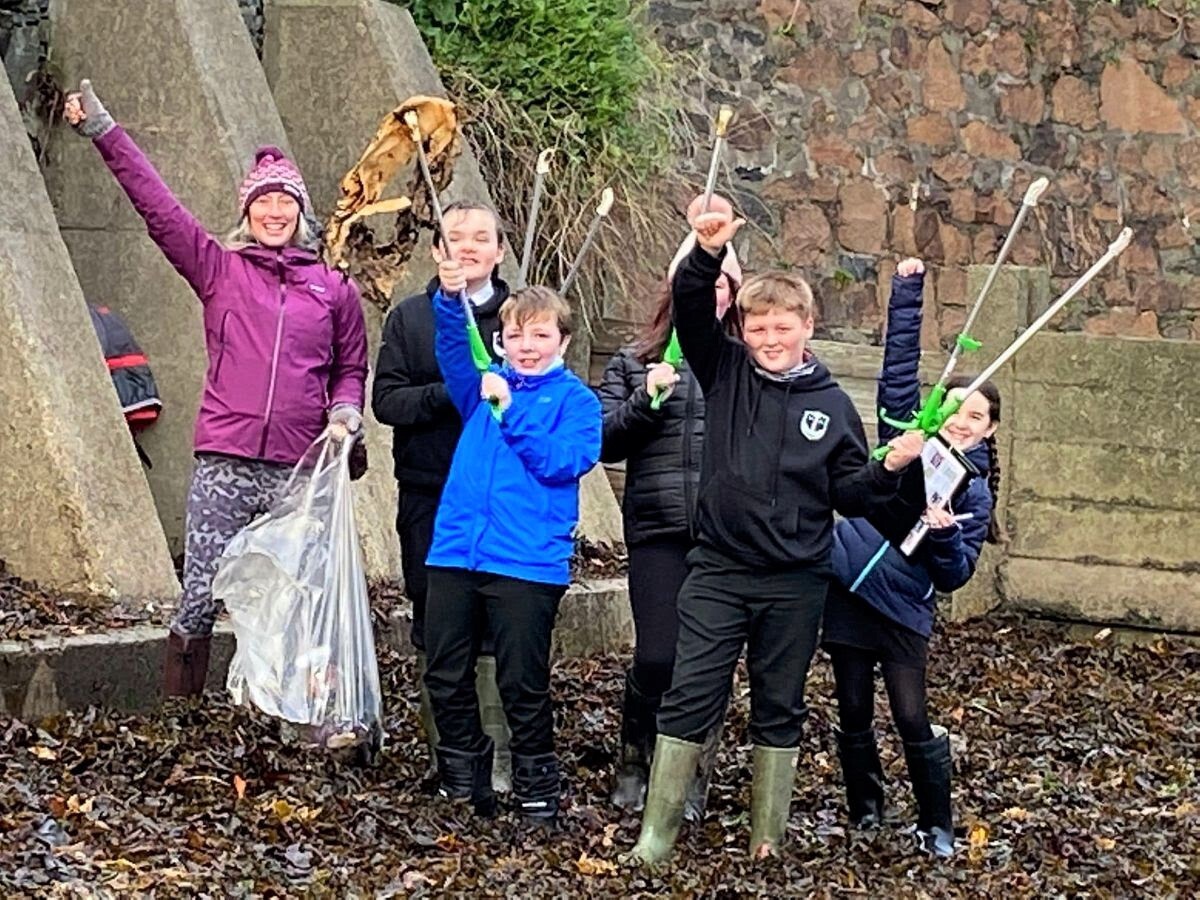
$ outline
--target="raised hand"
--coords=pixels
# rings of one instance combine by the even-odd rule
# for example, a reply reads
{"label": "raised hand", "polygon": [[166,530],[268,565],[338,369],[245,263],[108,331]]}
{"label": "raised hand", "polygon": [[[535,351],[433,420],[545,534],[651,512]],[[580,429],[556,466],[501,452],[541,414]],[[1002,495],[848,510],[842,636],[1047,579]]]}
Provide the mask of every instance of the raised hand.
{"label": "raised hand", "polygon": [[438,271],[439,280],[443,293],[449,296],[455,296],[465,291],[467,287],[467,279],[462,264],[452,259],[444,259],[439,262]]}
{"label": "raised hand", "polygon": [[922,260],[910,257],[903,260],[897,265],[896,274],[902,277],[908,277],[925,272],[925,267]]}
{"label": "raised hand", "polygon": [[[726,199],[714,193],[710,199],[708,212],[726,213],[732,219],[734,211],[732,204]],[[692,200],[687,209],[686,217],[689,225],[694,226],[696,220],[704,211],[704,198],[702,194]]]}
{"label": "raised hand", "polygon": [[511,403],[511,395],[509,385],[504,377],[495,372],[487,372],[482,375],[480,389],[482,398],[490,403],[496,403],[501,410],[506,410]]}
{"label": "raised hand", "polygon": [[90,80],[84,78],[80,84],[80,91],[67,94],[64,110],[64,118],[82,136],[94,139],[101,137],[115,126],[115,122],[96,96]]}
{"label": "raised hand", "polygon": [[698,244],[709,252],[715,255],[728,243],[732,240],[745,222],[744,218],[732,219],[732,212],[710,212],[699,215],[693,225]]}

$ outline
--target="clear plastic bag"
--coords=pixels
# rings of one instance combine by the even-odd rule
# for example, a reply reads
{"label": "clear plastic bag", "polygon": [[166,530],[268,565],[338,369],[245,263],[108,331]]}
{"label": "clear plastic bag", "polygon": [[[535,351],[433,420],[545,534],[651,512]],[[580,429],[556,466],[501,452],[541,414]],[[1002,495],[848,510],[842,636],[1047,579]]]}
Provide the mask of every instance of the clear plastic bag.
{"label": "clear plastic bag", "polygon": [[351,440],[335,440],[324,435],[311,445],[295,468],[277,504],[234,537],[222,555],[212,591],[228,608],[237,643],[226,683],[236,703],[249,703],[269,714],[300,725],[307,740],[331,749],[363,744],[377,750],[382,740],[381,693],[367,588],[354,519],[349,468]]}

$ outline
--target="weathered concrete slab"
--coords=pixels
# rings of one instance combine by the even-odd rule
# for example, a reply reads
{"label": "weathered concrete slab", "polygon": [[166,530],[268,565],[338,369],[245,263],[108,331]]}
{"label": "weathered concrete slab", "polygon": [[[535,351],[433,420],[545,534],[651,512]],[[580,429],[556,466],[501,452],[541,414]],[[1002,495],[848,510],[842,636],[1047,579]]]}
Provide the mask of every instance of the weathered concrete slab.
{"label": "weathered concrete slab", "polygon": [[112,386],[67,250],[61,239],[48,196],[22,124],[7,76],[0,78],[0,410],[0,557],[20,576],[62,591],[139,598],[172,598],[178,589],[165,538],[154,514],[153,501]]}
{"label": "weathered concrete slab", "polygon": [[1011,557],[1006,566],[1006,589],[1009,603],[1026,610],[1052,614],[1059,617],[1107,623],[1121,623],[1142,627],[1195,632],[1200,619],[1200,595],[1195,574],[1111,565],[1092,565],[1070,562]]}
{"label": "weathered concrete slab", "polygon": [[[1197,476],[1197,455],[1195,445],[1149,451],[1143,448],[1116,443],[1105,445],[1019,440],[1012,473],[1019,491],[1034,498],[1091,501],[1099,503],[1200,511],[1200,480]],[[1113,431],[1113,441],[1125,441],[1123,434]]]}
{"label": "weathered concrete slab", "polygon": [[[572,657],[624,651],[632,647],[634,634],[626,580],[621,578],[577,583],[571,586],[562,601],[557,618],[552,647],[552,655]],[[414,653],[409,637],[410,618],[403,610],[393,615],[391,631],[385,637],[398,652],[406,655]]]}
{"label": "weathered concrete slab", "polygon": [[[266,0],[263,62],[274,97],[297,159],[307,176],[316,208],[324,218],[335,207],[340,179],[355,163],[386,113],[413,94],[447,96],[438,73],[407,10],[376,0]],[[368,417],[368,444],[374,470],[358,487],[359,518],[379,523],[380,529],[363,536],[371,577],[394,577],[399,567],[399,548],[393,532],[397,494],[390,467],[392,431]],[[599,473],[589,473],[582,484],[580,533],[595,542],[621,541],[620,511],[612,490]],[[490,200],[490,193],[470,148],[465,146],[444,199]],[[405,277],[396,285],[396,300],[422,289],[435,272],[426,235],[416,249]],[[366,309],[372,359],[376,358],[383,314],[369,303]],[[517,261],[510,250],[501,268],[507,279],[515,277]],[[373,547],[387,553],[385,566],[372,564]]]}
{"label": "weathered concrete slab", "polygon": [[[162,666],[168,630],[153,626],[138,626],[89,635],[0,642],[0,714],[29,719],[96,705],[132,712],[149,712],[161,703]],[[624,578],[573,584],[562,603],[554,636],[553,653],[558,656],[583,656],[628,650],[633,640],[632,618]],[[229,622],[221,622],[216,626],[206,690],[223,692],[228,666],[236,644]],[[378,634],[376,639],[390,642],[402,653],[411,653],[407,617],[396,616],[389,631]]]}
{"label": "weathered concrete slab", "polygon": [[[970,332],[984,345],[976,354],[961,361],[955,374],[973,376],[993,360],[1029,322],[1029,310],[1036,307],[1038,298],[1050,293],[1048,274],[1042,270],[1008,266],[1001,269]],[[997,432],[997,446],[1000,460],[1001,476],[995,511],[1004,536],[1009,532],[1009,501],[1013,491],[1014,420],[1019,418],[1022,398],[1017,385],[1017,373],[1024,360],[1024,356],[1018,356],[999,371],[992,379],[1001,392],[1001,424]],[[988,612],[1003,600],[1004,567],[1007,548],[986,544],[978,561],[974,577],[952,597],[950,618],[959,620]],[[986,266],[968,267],[968,302],[972,302],[982,288],[990,268]]]}
{"label": "weathered concrete slab", "polygon": [[[126,126],[180,198],[213,233],[223,234],[237,224],[237,188],[260,143],[287,144],[285,134],[235,0],[158,0],[150,6],[143,0],[56,0],[52,10],[52,58],[64,84],[71,85],[88,76],[114,117]],[[88,141],[75,138],[64,130],[52,144],[47,166],[47,182],[65,241],[86,296],[116,308],[126,319],[151,358],[165,405],[163,418],[147,434],[143,445],[155,463],[148,478],[172,552],[181,551],[186,491],[192,467],[192,435],[206,360],[199,303],[150,241],[141,222]]]}
{"label": "weathered concrete slab", "polygon": [[626,581],[622,578],[574,584],[561,603],[554,634],[553,653],[560,656],[577,657],[628,650],[633,644],[633,622]]}
{"label": "weathered concrete slab", "polygon": [[1021,556],[1088,562],[1095,560],[1131,566],[1151,566],[1157,568],[1200,571],[1200,515],[1194,510],[1128,507],[1084,503],[1014,500],[1009,509],[1014,535],[1011,551]]}
{"label": "weathered concrete slab", "polygon": [[1200,438],[1200,390],[1194,373],[1200,369],[1200,343],[1058,334],[1044,334],[1032,341],[1020,370],[1023,412],[1018,428],[1018,438],[1055,442],[1118,444],[1166,450],[1196,446]]}
{"label": "weathered concrete slab", "polygon": [[[90,635],[42,639],[26,642],[0,642],[0,695],[3,699],[2,713],[27,720],[90,706],[101,706],[131,712],[149,712],[161,703],[162,669],[167,633],[163,627],[139,626]],[[235,644],[229,623],[219,623],[214,633],[210,668],[206,689],[221,691]]]}

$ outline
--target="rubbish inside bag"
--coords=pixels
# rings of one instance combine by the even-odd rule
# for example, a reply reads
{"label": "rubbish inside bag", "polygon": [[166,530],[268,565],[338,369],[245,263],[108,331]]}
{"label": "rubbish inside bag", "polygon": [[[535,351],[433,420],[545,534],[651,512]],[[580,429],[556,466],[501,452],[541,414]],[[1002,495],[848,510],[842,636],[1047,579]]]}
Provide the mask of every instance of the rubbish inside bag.
{"label": "rubbish inside bag", "polygon": [[220,559],[212,590],[228,609],[237,644],[226,684],[236,702],[250,704],[271,715],[299,725],[306,741],[331,749],[366,744],[377,750],[382,741],[381,695],[367,587],[354,519],[349,468],[352,439],[337,440],[326,433],[307,449],[276,504],[233,538]]}

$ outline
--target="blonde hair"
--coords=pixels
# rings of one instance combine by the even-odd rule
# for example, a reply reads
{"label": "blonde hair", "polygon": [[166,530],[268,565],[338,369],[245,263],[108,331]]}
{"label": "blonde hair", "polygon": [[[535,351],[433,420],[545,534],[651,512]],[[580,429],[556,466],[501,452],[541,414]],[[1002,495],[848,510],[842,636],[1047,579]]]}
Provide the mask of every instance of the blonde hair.
{"label": "blonde hair", "polygon": [[815,313],[815,302],[810,285],[799,275],[783,271],[772,271],[752,276],[739,288],[737,295],[737,305],[745,314],[762,314],[774,309],[798,314],[804,319],[812,318]]}
{"label": "blonde hair", "polygon": [[528,322],[542,317],[548,314],[555,318],[558,329],[564,336],[572,333],[572,314],[570,306],[562,296],[551,288],[540,286],[530,286],[517,291],[504,302],[498,313],[503,326],[514,325],[521,328]]}
{"label": "blonde hair", "polygon": [[[316,250],[321,242],[316,222],[301,212],[297,220],[297,226],[287,245],[308,250]],[[259,244],[251,232],[248,213],[242,218],[236,227],[226,234],[223,242],[227,249],[235,251]]]}

